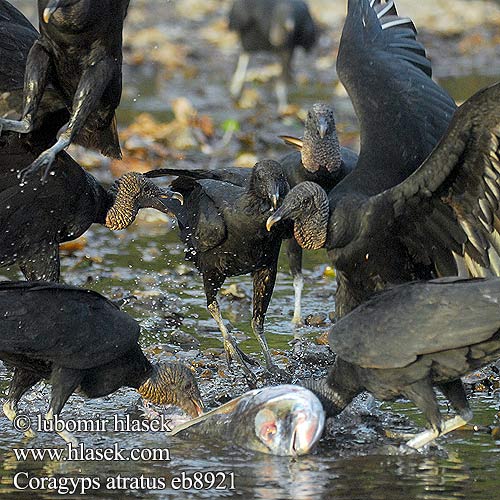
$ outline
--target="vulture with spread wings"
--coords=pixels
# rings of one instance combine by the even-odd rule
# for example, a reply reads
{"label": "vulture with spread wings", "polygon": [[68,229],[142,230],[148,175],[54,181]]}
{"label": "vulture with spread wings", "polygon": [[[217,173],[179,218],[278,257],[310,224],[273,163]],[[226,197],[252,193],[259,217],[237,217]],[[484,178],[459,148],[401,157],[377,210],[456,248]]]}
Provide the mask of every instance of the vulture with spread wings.
{"label": "vulture with spread wings", "polygon": [[500,82],[475,94],[457,110],[446,134],[429,156],[415,172],[399,184],[373,196],[368,196],[356,191],[343,191],[335,189],[329,194],[329,222],[316,225],[315,219],[325,220],[325,214],[318,214],[314,207],[316,203],[323,206],[326,193],[314,183],[302,183],[289,193],[280,209],[268,221],[268,228],[277,220],[290,218],[294,220],[294,231],[305,243],[326,247],[339,273],[339,287],[345,287],[349,295],[341,294],[340,299],[351,299],[340,303],[343,314],[354,307],[374,292],[391,284],[442,275],[467,275],[481,277],[500,274],[500,215],[499,211],[500,189]]}
{"label": "vulture with spread wings", "polygon": [[[351,97],[360,123],[361,147],[357,168],[327,194],[317,184],[301,183],[290,191],[279,210],[268,219],[268,228],[281,219],[293,220],[296,240],[305,248],[326,247],[337,271],[338,284],[336,305],[338,317],[342,316],[367,299],[376,291],[396,283],[460,274],[482,276],[499,271],[497,250],[500,246],[495,227],[500,227],[495,215],[498,205],[498,162],[499,92],[495,86],[476,95],[456,112],[447,132],[439,144],[433,149],[448,127],[455,105],[442,89],[430,79],[429,63],[413,37],[410,21],[387,14],[380,19],[369,0],[350,0],[338,61],[338,72]],[[385,45],[387,52],[373,51],[373,63],[363,66],[348,63],[375,45]],[[357,38],[349,34],[363,29],[365,36],[363,45],[352,45]],[[397,78],[384,73],[396,60],[400,68]],[[393,3],[388,1],[382,11],[393,8]],[[329,205],[327,217],[323,212],[326,199]]]}

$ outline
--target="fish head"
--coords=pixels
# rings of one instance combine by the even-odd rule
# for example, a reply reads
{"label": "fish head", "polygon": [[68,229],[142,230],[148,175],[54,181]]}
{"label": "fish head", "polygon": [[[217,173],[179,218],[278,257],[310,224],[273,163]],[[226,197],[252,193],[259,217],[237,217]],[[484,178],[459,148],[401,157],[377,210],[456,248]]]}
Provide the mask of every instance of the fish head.
{"label": "fish head", "polygon": [[255,439],[250,441],[247,445],[257,451],[282,456],[297,456],[309,453],[322,435],[325,421],[325,413],[321,404],[317,397],[310,391],[301,387],[290,385],[283,385],[264,389],[259,395],[261,400],[254,415],[254,427]]}

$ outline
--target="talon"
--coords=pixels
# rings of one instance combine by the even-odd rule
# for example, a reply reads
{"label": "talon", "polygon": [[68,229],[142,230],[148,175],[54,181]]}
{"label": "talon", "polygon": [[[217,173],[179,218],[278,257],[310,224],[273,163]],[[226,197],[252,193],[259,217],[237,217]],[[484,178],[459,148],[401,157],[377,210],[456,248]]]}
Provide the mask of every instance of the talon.
{"label": "talon", "polygon": [[21,170],[18,174],[18,177],[21,181],[21,183],[25,183],[29,177],[41,170],[41,183],[47,183],[49,173],[51,169],[51,166],[55,158],[55,155],[45,152],[40,155],[39,158],[26,168]]}
{"label": "talon", "polygon": [[[48,180],[48,176],[51,170],[51,165],[53,161],[52,159],[45,167],[43,170],[42,178],[41,179],[42,183],[46,183]],[[43,162],[46,163],[48,162]]]}
{"label": "talon", "polygon": [[255,364],[255,361],[246,355],[237,345],[234,339],[229,340],[224,340],[224,347],[226,354],[226,358],[229,368],[231,368],[231,360],[236,359],[243,370],[248,384],[253,383],[252,384],[256,381],[256,377],[247,366],[247,362],[250,364]]}

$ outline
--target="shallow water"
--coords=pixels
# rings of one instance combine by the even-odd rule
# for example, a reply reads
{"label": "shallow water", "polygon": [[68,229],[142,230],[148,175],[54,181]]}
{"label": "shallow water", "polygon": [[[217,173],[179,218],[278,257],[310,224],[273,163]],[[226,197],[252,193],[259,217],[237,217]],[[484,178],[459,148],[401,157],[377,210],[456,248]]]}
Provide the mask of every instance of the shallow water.
{"label": "shallow water", "polygon": [[[130,432],[76,433],[81,442],[91,449],[112,447],[115,442],[124,450],[168,448],[171,461],[98,461],[16,460],[12,449],[24,447],[46,448],[63,447],[62,439],[49,433],[41,433],[34,441],[28,441],[12,428],[6,418],[0,418],[0,466],[2,470],[1,494],[14,497],[27,494],[13,487],[13,478],[17,475],[21,488],[25,472],[31,477],[92,478],[102,489],[87,491],[87,498],[211,498],[314,499],[318,498],[353,499],[443,499],[461,498],[474,499],[495,498],[500,467],[499,441],[484,433],[460,432],[439,440],[439,447],[422,454],[404,455],[381,435],[383,427],[409,432],[418,430],[425,422],[410,403],[384,405],[384,413],[377,410],[360,419],[338,424],[332,438],[322,442],[312,455],[294,459],[261,455],[231,447],[221,435],[220,442],[187,442],[157,433]],[[174,229],[165,233],[168,224],[141,221],[130,230],[116,235],[100,227],[91,229],[85,249],[63,259],[63,274],[70,283],[88,286],[115,298],[130,294],[136,296],[125,308],[142,322],[144,333],[142,341],[145,346],[162,346],[160,351],[174,351],[172,344],[164,345],[166,334],[173,329],[164,323],[162,300],[167,299],[168,308],[182,313],[184,319],[181,329],[199,336],[202,351],[205,347],[220,347],[220,335],[212,324],[204,307],[204,297],[199,277],[195,274],[186,274],[181,250]],[[131,413],[138,397],[133,391],[124,389],[104,399],[85,401],[77,395],[73,395],[63,412],[64,420],[118,418]],[[291,338],[292,285],[283,262],[267,320],[268,340],[273,348],[286,349]],[[333,279],[322,277],[324,253],[307,253],[304,314],[333,310]],[[250,301],[246,299],[233,305],[223,300],[223,313],[242,334],[238,335],[245,352],[258,354],[258,347],[249,330]],[[173,490],[171,483],[184,474],[194,478],[196,473],[219,472],[218,478],[228,487],[233,473],[235,490]],[[477,392],[471,399],[475,424],[493,425],[499,409],[498,396]],[[49,391],[42,384],[21,403],[21,413],[29,413],[33,418],[44,413],[48,403]],[[126,486],[125,479],[142,477],[157,483],[143,483],[144,491]],[[38,498],[57,498],[57,492],[39,489],[39,483],[33,483]],[[315,337],[326,328],[302,328],[307,336]],[[248,293],[251,285],[247,276],[230,281],[240,283]],[[8,374],[0,370],[1,387],[6,390]],[[199,351],[184,352],[188,361],[199,356]],[[214,477],[209,474],[200,485],[209,486]],[[392,409],[410,419],[393,417]],[[107,483],[120,475],[122,483]],[[98,256],[103,262],[92,262]],[[203,391],[207,381],[201,381]]]}
{"label": "shallow water", "polygon": [[[497,498],[500,469],[499,440],[484,432],[455,432],[424,453],[406,454],[382,434],[386,428],[415,433],[425,423],[412,404],[401,402],[367,408],[361,405],[361,411],[329,422],[328,440],[322,440],[312,455],[296,458],[266,456],[234,448],[221,437],[220,442],[188,442],[153,432],[115,432],[109,424],[106,432],[77,432],[78,439],[90,450],[118,445],[126,452],[134,449],[170,451],[170,460],[88,460],[84,461],[16,459],[13,448],[31,447],[41,449],[64,446],[59,436],[42,432],[35,440],[27,441],[4,417],[0,417],[0,494],[7,498],[57,498],[72,491],[63,484],[66,477],[80,478],[75,494],[82,492],[83,478],[96,488],[86,490],[87,498],[163,498],[356,499],[474,499]],[[62,275],[67,283],[90,287],[116,300],[127,300],[124,308],[141,322],[143,333],[142,342],[150,355],[183,359],[195,365],[206,401],[210,407],[242,392],[242,385],[235,387],[220,355],[220,335],[205,308],[205,300],[200,278],[184,260],[183,251],[171,222],[150,212],[125,232],[113,233],[101,227],[93,227],[86,235],[86,247],[62,258]],[[177,96],[188,96],[199,112],[210,114],[218,128],[226,118],[237,119],[244,131],[259,128],[255,154],[278,156],[287,150],[269,139],[279,132],[300,132],[300,121],[292,118],[279,120],[271,109],[238,110],[230,105],[224,86],[235,58],[234,49],[226,60],[212,59],[213,69],[204,67],[204,49],[193,40],[193,60],[198,62],[200,75],[188,79],[179,72],[165,78],[152,67],[126,67],[124,98],[119,113],[120,124],[130,123],[143,110],[165,121],[173,116],[168,100]],[[287,363],[286,352],[294,333],[290,323],[293,306],[293,289],[283,255],[277,284],[267,316],[266,328],[268,341],[280,363]],[[334,97],[331,70],[323,72],[310,68],[315,74],[306,84],[292,89],[291,100],[306,106],[319,99],[335,101],[342,142],[356,146],[356,125],[350,105],[343,95]],[[86,402],[77,395],[72,396],[61,415],[67,420],[99,420],[136,414],[137,394],[125,388],[106,398]],[[323,273],[327,260],[324,252],[306,253],[303,313],[328,313],[334,310],[334,280]],[[222,298],[223,316],[231,322],[243,349],[259,358],[258,346],[249,328],[251,283],[248,276],[229,280],[241,286],[247,298],[234,302]],[[466,98],[481,87],[497,80],[488,68],[484,73],[439,79],[458,101]],[[499,408],[498,393],[476,392],[470,396],[475,425],[497,425]],[[183,165],[231,164],[238,147],[235,140],[215,158],[189,151],[179,162]],[[43,383],[25,397],[19,411],[34,418],[45,413],[50,392]],[[195,336],[201,345],[181,349],[170,341],[171,332],[178,329]],[[58,477],[59,491],[43,488],[35,478],[31,490],[24,489],[26,477]],[[176,41],[187,42],[183,31],[190,22],[173,17],[169,22]],[[302,328],[299,334],[314,339],[329,328],[325,326]],[[272,85],[250,85],[273,103]],[[5,393],[10,375],[0,367],[0,389]],[[18,276],[16,270],[0,270],[0,274],[12,280]],[[213,478],[209,473],[220,473],[216,478],[222,489],[208,488]],[[182,477],[196,477],[201,489],[188,488],[189,480]],[[212,365],[207,359],[207,348],[218,348]],[[96,174],[108,180],[110,175],[103,169]],[[20,6],[32,8],[32,2],[19,1]],[[138,16],[134,18],[140,26],[148,23]],[[132,479],[142,478],[143,484],[131,484]],[[12,484],[17,473],[19,489]],[[213,380],[222,375],[223,382]]]}

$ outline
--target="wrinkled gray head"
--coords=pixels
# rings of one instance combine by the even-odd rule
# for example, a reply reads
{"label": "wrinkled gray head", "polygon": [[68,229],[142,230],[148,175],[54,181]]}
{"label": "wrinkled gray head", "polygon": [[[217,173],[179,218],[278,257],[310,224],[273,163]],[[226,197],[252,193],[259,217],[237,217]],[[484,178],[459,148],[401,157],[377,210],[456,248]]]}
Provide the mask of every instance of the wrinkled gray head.
{"label": "wrinkled gray head", "polygon": [[161,188],[148,178],[141,174],[134,172],[128,172],[118,179],[112,187],[110,191],[114,198],[114,202],[107,212],[105,225],[112,230],[118,230],[126,228],[134,221],[138,211],[142,208],[152,208],[167,214],[172,214],[169,201],[175,199],[182,203],[183,199],[181,194],[173,191],[169,188]]}
{"label": "wrinkled gray head", "polygon": [[334,112],[331,107],[323,103],[315,103],[308,112],[305,124],[304,136],[301,154],[304,168],[311,172],[315,172],[321,169],[326,169],[329,173],[334,173],[341,169],[342,163],[340,148],[337,135]]}
{"label": "wrinkled gray head", "polygon": [[193,417],[199,416],[203,410],[203,405],[197,382],[193,374],[190,369],[181,363],[176,362],[174,363],[160,363],[152,365],[153,369],[151,376],[137,389],[140,395],[152,403],[164,405],[169,404],[176,405]]}
{"label": "wrinkled gray head", "polygon": [[260,199],[270,203],[272,208],[276,209],[280,201],[285,197],[289,190],[289,185],[281,164],[273,160],[263,160],[256,163],[253,168],[250,180],[250,190]]}
{"label": "wrinkled gray head", "polygon": [[326,241],[329,217],[329,201],[326,192],[316,183],[307,181],[301,183],[296,186],[288,193],[279,209],[273,215],[268,218],[266,226],[269,231],[275,223],[281,220],[289,220],[293,221],[294,229],[294,236],[301,247],[308,249],[318,249],[323,247]]}

